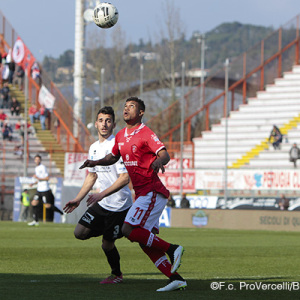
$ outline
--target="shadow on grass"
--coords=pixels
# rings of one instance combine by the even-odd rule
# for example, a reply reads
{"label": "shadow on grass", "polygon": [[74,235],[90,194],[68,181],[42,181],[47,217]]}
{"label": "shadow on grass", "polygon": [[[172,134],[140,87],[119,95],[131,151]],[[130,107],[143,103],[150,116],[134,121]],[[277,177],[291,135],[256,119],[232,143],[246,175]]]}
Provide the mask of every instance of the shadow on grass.
{"label": "shadow on grass", "polygon": [[[185,291],[180,291],[159,293],[155,290],[168,284],[168,280],[160,279],[145,279],[145,276],[154,276],[158,273],[129,273],[124,275],[124,283],[115,285],[100,285],[98,280],[102,279],[89,274],[59,274],[55,275],[23,274],[0,274],[0,291],[1,299],[20,299],[24,300],[47,299],[63,300],[74,299],[109,299],[116,300],[120,299],[124,300],[128,299],[133,300],[163,299],[187,299],[191,300],[196,299],[280,299],[287,296],[291,299],[298,299],[299,289],[292,291],[274,289],[276,285],[288,282],[288,278],[279,277],[263,278],[256,279],[252,278],[242,278],[230,279],[224,278],[200,280],[187,279],[188,286]],[[263,290],[266,286],[259,286],[260,283],[266,285],[274,284],[273,289],[270,285],[267,290]],[[241,288],[240,283],[249,285]],[[144,279],[138,279],[139,275]],[[136,276],[137,279],[131,279]]]}

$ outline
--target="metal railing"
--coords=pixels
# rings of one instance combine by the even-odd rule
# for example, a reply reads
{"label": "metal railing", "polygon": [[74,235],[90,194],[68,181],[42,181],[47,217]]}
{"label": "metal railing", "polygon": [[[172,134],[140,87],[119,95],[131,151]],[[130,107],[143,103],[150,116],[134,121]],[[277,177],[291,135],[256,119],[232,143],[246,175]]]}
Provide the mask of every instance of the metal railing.
{"label": "metal railing", "polygon": [[[74,115],[73,109],[57,87],[49,78],[47,74],[42,69],[41,75],[42,83],[50,92],[55,98],[55,104],[51,115],[50,130],[56,138],[58,143],[60,143],[65,151],[80,152],[86,152],[91,144],[94,140],[89,131],[79,118]],[[4,15],[0,12],[0,53],[4,51],[8,52],[9,48],[13,48],[14,44],[18,37],[18,35],[12,26],[6,19]],[[40,105],[38,99],[40,88],[39,84],[34,81],[29,74],[28,87],[28,97],[30,103],[34,103],[39,107]],[[77,132],[76,136],[74,136],[73,131],[74,126],[76,126]]]}
{"label": "metal railing", "polygon": [[[246,104],[249,97],[254,97],[259,90],[263,90],[266,85],[274,82],[274,79],[282,76],[283,72],[290,71],[293,65],[299,63],[299,14],[289,22],[260,42],[239,57],[232,60],[229,67],[229,98],[227,103],[225,96],[225,83],[220,90],[220,84],[216,85],[217,81],[224,83],[224,65],[210,72],[209,76],[202,85],[200,84],[184,96],[185,100],[185,113],[186,117],[184,123],[185,143],[190,143],[194,137],[201,137],[203,131],[210,130],[212,124],[219,123],[221,118],[225,117],[226,105],[228,106],[228,111],[237,110],[240,104]],[[159,134],[160,138],[169,144],[171,150],[179,139],[180,133],[180,99],[166,109],[148,121],[147,124],[153,130]],[[200,106],[200,100],[204,104]]]}

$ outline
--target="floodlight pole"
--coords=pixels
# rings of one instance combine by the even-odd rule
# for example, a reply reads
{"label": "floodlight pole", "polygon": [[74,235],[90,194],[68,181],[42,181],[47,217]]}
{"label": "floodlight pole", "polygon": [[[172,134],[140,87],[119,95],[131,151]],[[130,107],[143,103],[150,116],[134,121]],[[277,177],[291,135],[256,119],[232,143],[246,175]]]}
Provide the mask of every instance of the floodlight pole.
{"label": "floodlight pole", "polygon": [[100,93],[100,100],[101,108],[104,107],[104,77],[105,69],[103,68],[101,68],[101,78]]}
{"label": "floodlight pole", "polygon": [[227,208],[227,190],[228,180],[227,176],[228,168],[228,83],[229,63],[229,59],[227,58],[225,62],[225,97],[224,99],[225,103],[224,108],[225,106],[225,161],[224,180],[224,194],[225,208]]}
{"label": "floodlight pole", "polygon": [[200,94],[201,92],[200,99],[200,108],[203,107],[204,103],[204,94],[203,96],[204,89],[204,85],[205,61],[205,37],[204,33],[201,37],[201,69],[200,86]]}
{"label": "floodlight pole", "polygon": [[143,74],[144,68],[143,64],[140,64],[140,98],[142,98],[143,92]]}
{"label": "floodlight pole", "polygon": [[[74,111],[75,115],[79,120],[80,118],[84,124],[85,122],[85,115],[83,107],[84,103],[83,98],[83,93],[85,73],[85,45],[84,47],[85,39],[85,27],[84,20],[83,16],[85,7],[85,0],[76,0],[75,11],[75,42],[74,65],[74,86],[73,90],[74,96]],[[79,128],[77,120],[74,120],[73,128],[73,132],[74,136],[78,138],[79,132]]]}
{"label": "floodlight pole", "polygon": [[23,176],[26,177],[27,177],[28,173],[27,164],[27,158],[28,154],[27,150],[28,142],[28,131],[27,126],[28,108],[28,70],[29,69],[25,68],[25,77],[24,82],[25,92],[24,90],[25,96],[24,117],[24,135],[23,146],[24,150],[23,157]]}
{"label": "floodlight pole", "polygon": [[181,118],[180,137],[180,194],[181,200],[183,197],[183,162],[184,142],[184,128],[185,108],[185,99],[184,95],[185,77],[185,62],[182,62],[182,71],[181,82],[182,80],[181,93],[182,98],[181,101]]}

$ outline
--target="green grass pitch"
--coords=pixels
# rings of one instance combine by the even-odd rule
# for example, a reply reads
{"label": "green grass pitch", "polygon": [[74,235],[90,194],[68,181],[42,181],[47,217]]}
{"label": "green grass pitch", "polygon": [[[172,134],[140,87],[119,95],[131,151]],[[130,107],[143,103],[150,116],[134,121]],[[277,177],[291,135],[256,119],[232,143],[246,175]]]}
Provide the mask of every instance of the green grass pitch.
{"label": "green grass pitch", "polygon": [[[291,291],[275,289],[274,284],[300,282],[300,265],[299,261],[300,245],[300,233],[287,232],[217,230],[201,228],[190,229],[176,228],[161,228],[160,236],[170,242],[179,243],[185,247],[185,252],[179,272],[187,281],[188,285],[186,290],[158,294],[157,289],[167,284],[167,280],[155,267],[149,259],[135,243],[130,243],[126,238],[116,241],[121,257],[121,264],[124,277],[124,284],[104,286],[99,284],[99,280],[109,275],[109,268],[101,247],[101,238],[95,238],[85,241],[76,240],[73,235],[75,225],[63,224],[41,223],[39,227],[28,227],[26,223],[0,222],[0,299],[56,299],[128,299],[132,300],[163,299],[267,299],[299,299],[300,290]],[[221,282],[225,285],[215,291],[211,287],[212,282]],[[240,289],[240,281],[249,284],[248,288]],[[266,284],[258,289],[258,283]]]}

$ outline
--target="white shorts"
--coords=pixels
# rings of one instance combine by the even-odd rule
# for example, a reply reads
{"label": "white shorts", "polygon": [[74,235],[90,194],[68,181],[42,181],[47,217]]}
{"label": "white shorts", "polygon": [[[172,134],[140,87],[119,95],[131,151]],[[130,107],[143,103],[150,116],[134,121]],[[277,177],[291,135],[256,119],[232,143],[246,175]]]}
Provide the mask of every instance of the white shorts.
{"label": "white shorts", "polygon": [[154,228],[159,229],[159,219],[165,207],[167,202],[167,198],[166,198],[161,194],[154,192],[150,192],[145,196],[139,196],[133,204],[129,210],[126,216],[124,223],[127,223],[135,227],[141,227],[146,229],[150,231]]}

